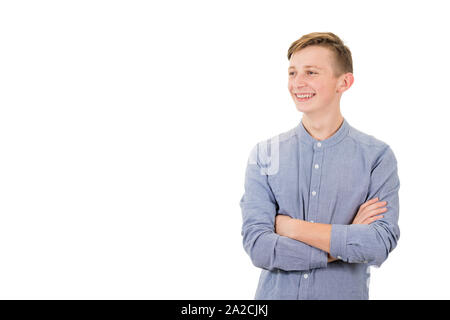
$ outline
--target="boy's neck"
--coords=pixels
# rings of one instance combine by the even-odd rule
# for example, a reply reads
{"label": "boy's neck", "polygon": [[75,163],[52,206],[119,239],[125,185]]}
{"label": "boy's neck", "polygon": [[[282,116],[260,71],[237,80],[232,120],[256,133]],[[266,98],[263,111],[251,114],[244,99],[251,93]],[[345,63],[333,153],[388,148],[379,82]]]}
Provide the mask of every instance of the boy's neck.
{"label": "boy's neck", "polygon": [[339,130],[342,124],[344,119],[339,110],[334,114],[328,114],[324,116],[322,115],[318,116],[303,114],[302,121],[303,125],[308,133],[314,138],[321,141],[326,139],[330,137]]}

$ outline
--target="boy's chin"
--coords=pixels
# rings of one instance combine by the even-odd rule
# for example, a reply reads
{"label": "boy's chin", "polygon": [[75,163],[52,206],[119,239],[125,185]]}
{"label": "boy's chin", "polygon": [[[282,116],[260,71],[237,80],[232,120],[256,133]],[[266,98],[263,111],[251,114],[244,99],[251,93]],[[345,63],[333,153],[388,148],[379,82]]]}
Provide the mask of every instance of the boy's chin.
{"label": "boy's chin", "polygon": [[313,112],[317,110],[317,107],[313,105],[304,105],[296,104],[296,109],[300,112],[306,113]]}

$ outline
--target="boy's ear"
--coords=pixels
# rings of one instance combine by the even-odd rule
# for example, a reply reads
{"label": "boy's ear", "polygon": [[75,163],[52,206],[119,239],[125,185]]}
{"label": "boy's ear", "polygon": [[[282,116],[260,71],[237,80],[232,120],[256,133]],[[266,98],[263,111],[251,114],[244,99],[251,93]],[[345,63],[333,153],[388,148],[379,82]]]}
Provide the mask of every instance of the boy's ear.
{"label": "boy's ear", "polygon": [[352,73],[349,72],[345,74],[341,80],[339,87],[342,91],[342,92],[348,90],[352,85],[354,81],[354,78]]}

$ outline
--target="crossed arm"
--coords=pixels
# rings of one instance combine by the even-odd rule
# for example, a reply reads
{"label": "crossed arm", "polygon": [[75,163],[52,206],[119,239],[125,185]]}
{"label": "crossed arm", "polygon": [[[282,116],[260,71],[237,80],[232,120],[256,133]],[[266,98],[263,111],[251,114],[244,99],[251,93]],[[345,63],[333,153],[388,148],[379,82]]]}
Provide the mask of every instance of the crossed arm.
{"label": "crossed arm", "polygon": [[[286,215],[282,215],[278,214],[275,219],[275,232],[281,236],[285,236],[304,243],[324,251],[328,253],[328,263],[336,260],[338,260],[330,255],[330,245],[332,224],[313,223],[306,221],[292,218]],[[361,205],[359,210],[352,223],[353,224],[369,224],[384,217],[380,214],[387,210],[384,206],[388,203],[384,201],[378,201],[378,198],[374,198]]]}
{"label": "crossed arm", "polygon": [[[278,207],[274,195],[268,182],[268,176],[262,173],[262,166],[257,162],[249,162],[246,171],[245,192],[240,202],[243,220],[242,231],[244,249],[250,257],[253,263],[257,267],[269,270],[278,269],[287,271],[300,270],[307,270],[326,267],[327,263],[337,259],[350,263],[367,263],[380,266],[387,258],[389,253],[395,248],[400,235],[398,224],[399,201],[398,192],[400,186],[397,171],[396,157],[388,147],[371,170],[371,182],[368,193],[369,202],[362,204],[351,225],[312,223],[282,215],[277,215]],[[388,212],[382,216],[381,206],[387,204],[381,202],[376,204],[378,197],[388,202]]]}

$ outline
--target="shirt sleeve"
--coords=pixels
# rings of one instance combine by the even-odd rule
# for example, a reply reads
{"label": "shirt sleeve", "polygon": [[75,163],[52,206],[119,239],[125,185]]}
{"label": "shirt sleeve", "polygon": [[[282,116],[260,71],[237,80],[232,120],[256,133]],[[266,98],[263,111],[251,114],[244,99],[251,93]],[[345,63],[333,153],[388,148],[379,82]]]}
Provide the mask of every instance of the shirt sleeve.
{"label": "shirt sleeve", "polygon": [[386,260],[389,254],[396,246],[400,236],[400,230],[398,225],[399,211],[399,197],[398,192],[400,187],[400,183],[397,170],[397,162],[394,154],[389,146],[388,146],[378,159],[372,170],[368,196],[367,200],[378,197],[380,201],[387,201],[386,210],[383,214],[384,217],[375,221],[368,225],[362,224],[355,224],[347,225],[333,224],[332,227],[330,243],[330,255],[338,258],[350,263],[366,263],[380,267],[382,263]]}
{"label": "shirt sleeve", "polygon": [[280,269],[286,271],[296,271],[307,270],[315,268],[322,268],[327,266],[327,252],[321,250],[287,237],[278,235],[275,231],[275,218],[278,208],[274,195],[268,181],[268,175],[258,161],[250,161],[251,155],[247,164],[245,176],[245,192],[240,201],[240,205],[242,213],[243,222],[241,235],[243,236],[243,245],[245,250],[250,257],[253,264],[257,267],[268,270]]}

